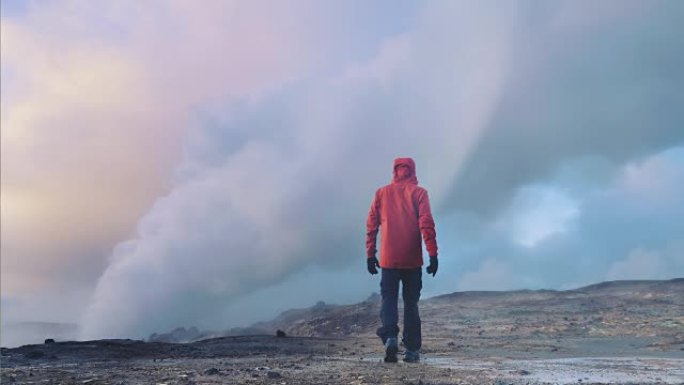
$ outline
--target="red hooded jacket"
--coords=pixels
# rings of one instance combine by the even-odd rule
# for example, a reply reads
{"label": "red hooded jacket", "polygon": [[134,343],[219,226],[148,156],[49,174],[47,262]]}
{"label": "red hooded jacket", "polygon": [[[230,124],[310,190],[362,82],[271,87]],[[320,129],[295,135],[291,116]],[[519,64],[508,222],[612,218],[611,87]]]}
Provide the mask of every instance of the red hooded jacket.
{"label": "red hooded jacket", "polygon": [[[414,161],[410,158],[396,158],[394,162],[393,182],[378,189],[371,205],[367,220],[367,228],[366,245],[368,258],[375,257],[377,251],[376,246],[376,240],[379,229],[382,228],[381,239],[381,254],[379,262],[381,268],[394,268],[407,269],[421,267],[423,263],[421,240],[424,240],[429,256],[437,256],[437,248],[435,226],[431,212],[427,190],[418,186]],[[407,177],[401,178],[397,173],[397,168],[400,164],[408,166],[410,173]]]}

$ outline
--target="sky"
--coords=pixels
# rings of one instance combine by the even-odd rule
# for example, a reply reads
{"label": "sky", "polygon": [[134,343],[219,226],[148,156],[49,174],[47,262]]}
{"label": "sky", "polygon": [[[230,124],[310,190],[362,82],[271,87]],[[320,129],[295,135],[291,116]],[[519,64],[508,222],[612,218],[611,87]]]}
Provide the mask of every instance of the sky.
{"label": "sky", "polygon": [[74,0],[1,1],[1,314],[3,347],[35,341],[15,333],[11,325],[39,321],[77,324],[79,338],[141,338],[181,326],[218,330],[268,319],[289,308],[309,306],[320,300],[330,303],[355,303],[379,290],[379,278],[365,271],[365,221],[375,189],[391,181],[393,158],[410,156],[416,161],[419,184],[429,191],[437,233],[440,263],[438,275],[424,280],[423,297],[466,290],[569,289],[607,280],[684,278],[684,95],[683,3],[675,1],[336,1],[122,0],[118,2]]}

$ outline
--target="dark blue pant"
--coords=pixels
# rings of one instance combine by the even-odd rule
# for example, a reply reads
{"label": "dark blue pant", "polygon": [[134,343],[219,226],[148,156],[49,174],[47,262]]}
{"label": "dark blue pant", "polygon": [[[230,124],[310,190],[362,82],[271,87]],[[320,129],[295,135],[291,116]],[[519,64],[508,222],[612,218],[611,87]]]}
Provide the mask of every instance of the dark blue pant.
{"label": "dark blue pant", "polygon": [[381,286],[382,305],[380,315],[382,325],[377,331],[377,335],[382,339],[383,345],[389,337],[397,337],[399,332],[398,323],[398,294],[400,280],[402,284],[402,294],[404,305],[404,319],[403,342],[406,350],[417,351],[421,348],[421,322],[419,314],[418,303],[422,286],[422,269],[419,267],[414,269],[381,269],[382,274],[380,286]]}

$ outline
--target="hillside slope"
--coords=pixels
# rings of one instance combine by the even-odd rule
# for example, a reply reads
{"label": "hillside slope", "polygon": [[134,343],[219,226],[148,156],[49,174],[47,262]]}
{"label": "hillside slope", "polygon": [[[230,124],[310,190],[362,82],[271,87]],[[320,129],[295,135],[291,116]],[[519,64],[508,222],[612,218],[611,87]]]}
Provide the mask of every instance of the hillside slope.
{"label": "hillside slope", "polygon": [[[421,300],[420,307],[424,338],[464,338],[475,337],[488,340],[500,337],[528,338],[533,336],[550,338],[571,337],[654,337],[654,343],[665,346],[684,345],[684,277],[665,281],[617,281],[605,282],[571,290],[559,291],[552,290],[482,291],[458,292]],[[254,324],[255,328],[267,331],[281,329],[294,336],[341,337],[355,335],[372,335],[379,324],[380,296],[376,294],[361,303],[340,306],[320,304],[306,309],[297,309],[288,311],[271,321]]]}

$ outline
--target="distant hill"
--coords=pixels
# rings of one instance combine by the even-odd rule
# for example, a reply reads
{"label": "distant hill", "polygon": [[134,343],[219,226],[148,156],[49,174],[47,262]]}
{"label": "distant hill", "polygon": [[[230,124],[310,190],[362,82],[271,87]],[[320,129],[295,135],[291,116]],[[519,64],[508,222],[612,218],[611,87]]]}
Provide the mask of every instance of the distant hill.
{"label": "distant hill", "polygon": [[[514,334],[522,336],[538,335],[555,336],[641,336],[656,335],[667,338],[673,343],[684,342],[684,277],[670,280],[638,280],[602,282],[571,290],[464,291],[420,300],[420,307],[424,336],[460,335],[493,336]],[[220,332],[201,332],[191,328],[151,336],[151,340],[163,342],[185,342],[213,337],[258,334],[275,334],[275,330],[283,330],[289,335],[313,337],[344,337],[358,335],[372,335],[379,325],[380,295],[374,292],[367,300],[356,304],[336,305],[319,302],[311,307],[287,310],[272,320],[256,323],[247,328],[235,328]]]}
{"label": "distant hill", "polygon": [[[420,309],[425,333],[464,332],[463,325],[475,324],[498,333],[513,329],[517,333],[526,328],[529,333],[552,329],[566,334],[581,333],[600,335],[620,334],[624,335],[663,334],[684,334],[684,277],[670,280],[615,281],[599,283],[571,290],[464,291],[447,294],[420,300]],[[355,334],[373,334],[379,325],[380,296],[376,295],[361,303],[341,306],[327,305],[287,311],[270,321],[253,325],[264,330],[281,329],[291,334],[305,336],[345,336]],[[666,330],[659,330],[664,324]]]}

